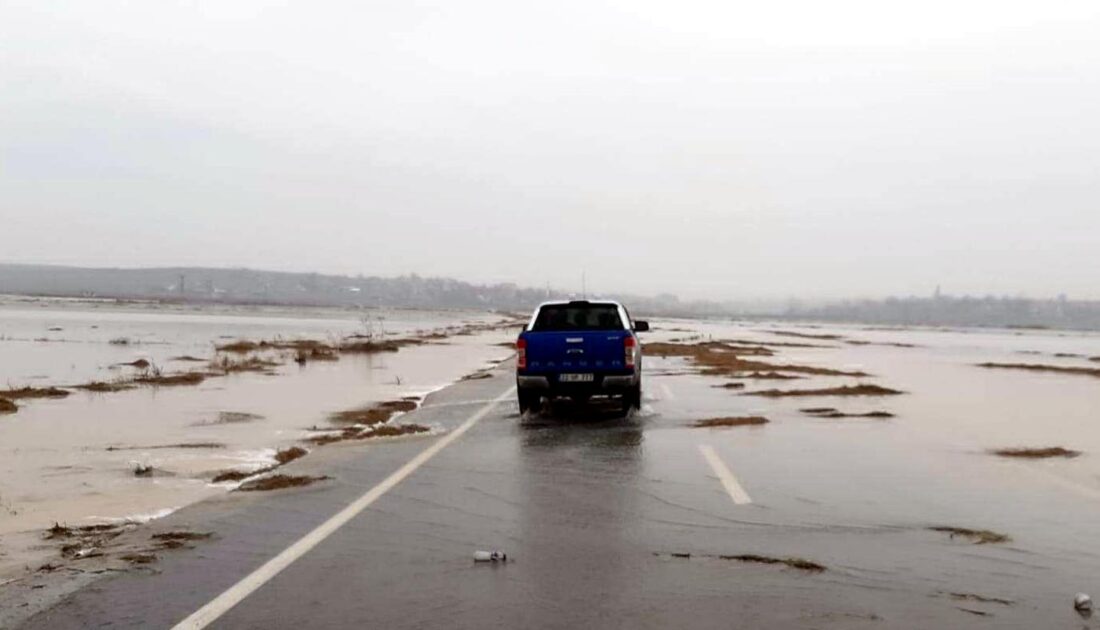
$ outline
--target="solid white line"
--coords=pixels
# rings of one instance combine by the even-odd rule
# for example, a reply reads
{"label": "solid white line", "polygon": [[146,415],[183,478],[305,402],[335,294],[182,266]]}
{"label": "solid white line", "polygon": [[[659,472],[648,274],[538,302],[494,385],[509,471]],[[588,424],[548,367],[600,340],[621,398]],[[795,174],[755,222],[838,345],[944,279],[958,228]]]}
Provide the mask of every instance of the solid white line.
{"label": "solid white line", "polygon": [[513,395],[516,387],[512,387],[480,410],[455,429],[425,449],[384,480],[322,524],[175,626],[175,630],[197,630],[206,627],[277,575],[295,561],[307,553],[323,541],[456,440],[492,411],[496,405]]}
{"label": "solid white line", "polygon": [[660,383],[660,386],[665,397],[665,400],[675,400],[676,397],[669,387],[666,383]]}
{"label": "solid white line", "polygon": [[733,474],[726,466],[711,446],[707,445],[699,445],[699,449],[716,474],[718,478],[735,504],[740,505],[752,504],[751,498],[737,480]]}

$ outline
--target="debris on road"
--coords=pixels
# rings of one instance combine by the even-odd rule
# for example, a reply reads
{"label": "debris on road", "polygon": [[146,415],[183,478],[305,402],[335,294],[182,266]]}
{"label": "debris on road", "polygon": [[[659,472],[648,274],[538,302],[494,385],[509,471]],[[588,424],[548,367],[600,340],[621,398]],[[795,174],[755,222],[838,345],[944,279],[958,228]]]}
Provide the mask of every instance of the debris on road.
{"label": "debris on road", "polygon": [[952,539],[956,537],[961,537],[969,539],[975,544],[979,545],[984,544],[996,544],[1008,542],[1012,539],[1007,535],[987,530],[978,530],[960,527],[950,526],[934,526],[928,528],[929,530],[949,534]]}
{"label": "debris on road", "polygon": [[1079,593],[1075,595],[1074,606],[1077,611],[1085,613],[1091,612],[1093,608],[1092,600],[1090,596],[1084,593]]}
{"label": "debris on road", "polygon": [[1011,448],[997,449],[992,451],[993,454],[1003,457],[1037,459],[1057,457],[1068,458],[1074,458],[1080,456],[1082,452],[1067,449],[1060,447],[1047,447],[1043,448]]}
{"label": "debris on road", "polygon": [[479,551],[474,552],[474,562],[507,562],[507,554],[500,551]]}

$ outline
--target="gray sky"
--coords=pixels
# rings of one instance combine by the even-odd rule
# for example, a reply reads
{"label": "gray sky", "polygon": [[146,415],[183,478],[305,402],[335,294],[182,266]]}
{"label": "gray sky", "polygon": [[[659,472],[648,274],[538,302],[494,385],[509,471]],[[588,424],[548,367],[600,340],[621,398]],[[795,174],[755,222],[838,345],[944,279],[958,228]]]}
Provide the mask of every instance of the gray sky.
{"label": "gray sky", "polygon": [[595,290],[670,291],[686,297],[737,298],[874,296],[898,293],[964,292],[1100,298],[1100,2],[774,0],[750,3],[640,0],[395,2],[109,1],[0,0],[0,260],[101,266],[204,265],[391,275],[411,272],[535,285],[577,286],[582,267]]}

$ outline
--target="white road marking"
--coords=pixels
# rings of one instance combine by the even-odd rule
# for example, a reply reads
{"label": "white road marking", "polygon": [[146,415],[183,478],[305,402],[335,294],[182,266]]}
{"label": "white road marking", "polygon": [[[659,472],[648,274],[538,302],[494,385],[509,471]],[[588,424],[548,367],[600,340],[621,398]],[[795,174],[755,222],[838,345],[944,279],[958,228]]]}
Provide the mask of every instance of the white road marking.
{"label": "white road marking", "polygon": [[676,397],[667,384],[663,382],[659,384],[661,388],[665,400],[675,400]]}
{"label": "white road marking", "polygon": [[487,415],[501,402],[514,394],[514,386],[481,409],[455,429],[422,451],[395,472],[322,524],[175,626],[174,630],[198,630],[206,627],[269,581],[294,562],[326,539],[465,433]]}
{"label": "white road marking", "polygon": [[716,474],[718,478],[735,504],[740,505],[752,504],[752,500],[733,474],[726,466],[711,446],[707,445],[699,445],[699,449]]}

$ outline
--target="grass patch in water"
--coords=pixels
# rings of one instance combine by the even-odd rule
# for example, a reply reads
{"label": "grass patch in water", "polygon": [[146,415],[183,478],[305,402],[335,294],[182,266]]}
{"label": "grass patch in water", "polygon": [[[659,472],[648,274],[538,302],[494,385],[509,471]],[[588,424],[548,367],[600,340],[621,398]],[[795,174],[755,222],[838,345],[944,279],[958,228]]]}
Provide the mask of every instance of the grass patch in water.
{"label": "grass patch in water", "polygon": [[1061,366],[1041,364],[1015,363],[1004,363],[987,362],[977,364],[977,367],[992,369],[1005,369],[1068,374],[1081,375],[1100,378],[1100,368],[1081,367],[1071,366]]}
{"label": "grass patch in water", "polygon": [[243,491],[269,491],[290,488],[303,487],[311,485],[320,481],[331,479],[329,476],[297,476],[278,474],[245,482],[239,486],[238,490]]}
{"label": "grass patch in water", "polygon": [[750,426],[757,426],[769,423],[769,419],[759,416],[744,416],[740,417],[724,417],[700,420],[691,425],[696,428],[712,428],[727,427]]}
{"label": "grass patch in water", "polygon": [[1080,456],[1082,452],[1059,447],[1028,448],[1022,447],[1008,448],[996,449],[991,452],[995,455],[1003,457],[1033,459],[1039,459],[1059,457],[1064,458],[1074,458]]}
{"label": "grass patch in water", "polygon": [[815,389],[789,390],[765,390],[745,393],[745,395],[760,396],[773,398],[788,397],[833,396],[887,396],[903,394],[905,392],[871,384],[858,384],[860,385]]}
{"label": "grass patch in water", "polygon": [[33,399],[53,399],[64,398],[70,395],[71,392],[55,387],[51,387],[37,388],[28,386],[21,388],[0,390],[0,398],[4,398],[10,400]]}
{"label": "grass patch in water", "polygon": [[959,537],[968,539],[974,544],[980,545],[987,544],[998,544],[1008,542],[1012,539],[1007,535],[989,530],[979,530],[954,526],[934,526],[927,528],[932,531],[949,534],[952,539]]}

